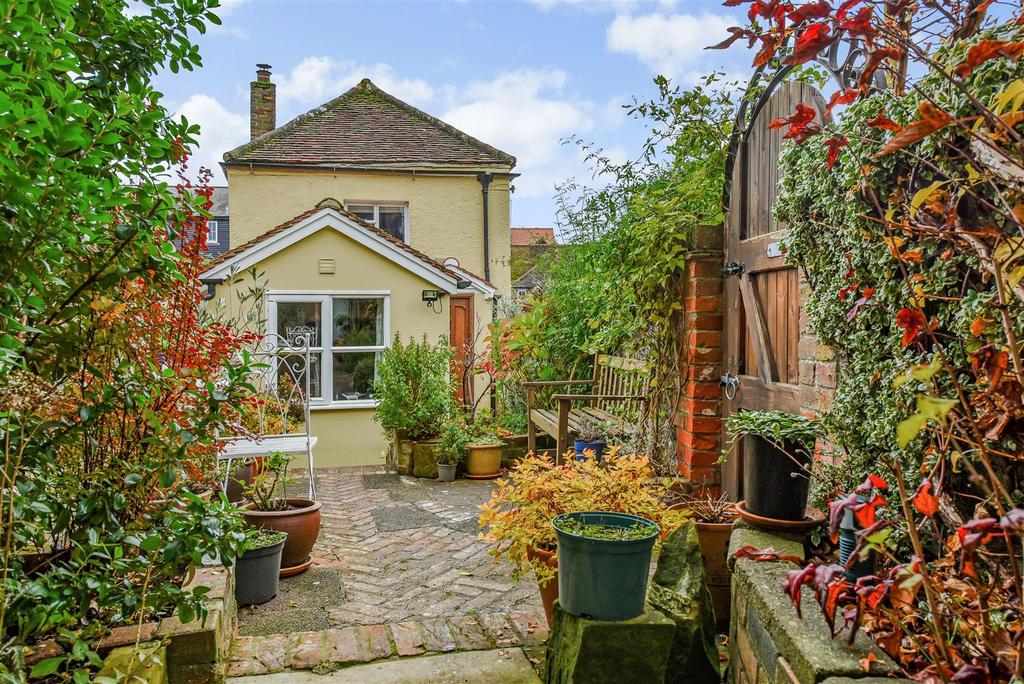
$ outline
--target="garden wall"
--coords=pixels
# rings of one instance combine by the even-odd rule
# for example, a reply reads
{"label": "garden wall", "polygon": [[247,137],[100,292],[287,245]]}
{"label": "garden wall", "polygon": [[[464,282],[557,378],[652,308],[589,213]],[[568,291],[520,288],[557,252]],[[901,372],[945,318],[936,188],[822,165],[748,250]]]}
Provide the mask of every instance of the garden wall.
{"label": "garden wall", "polygon": [[[766,562],[745,558],[730,561],[732,573],[732,609],[730,627],[730,664],[728,681],[732,684],[837,684],[905,681],[885,678],[899,671],[896,664],[870,642],[864,634],[859,634],[853,645],[848,648],[846,632],[833,639],[809,588],[805,587],[802,599],[803,619],[799,617],[782,588],[787,572],[796,567],[789,561]],[[730,543],[729,558],[741,547],[772,548],[782,555],[805,556],[802,541],[756,530],[739,521],[734,527]]]}

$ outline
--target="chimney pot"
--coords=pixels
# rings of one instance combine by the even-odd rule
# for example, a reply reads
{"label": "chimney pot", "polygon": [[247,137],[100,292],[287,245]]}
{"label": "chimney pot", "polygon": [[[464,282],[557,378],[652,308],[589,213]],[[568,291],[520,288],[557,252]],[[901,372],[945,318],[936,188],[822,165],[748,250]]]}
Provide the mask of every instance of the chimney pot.
{"label": "chimney pot", "polygon": [[270,80],[271,72],[271,64],[257,64],[257,80],[250,83],[250,136],[252,140],[275,129],[276,125],[276,85]]}

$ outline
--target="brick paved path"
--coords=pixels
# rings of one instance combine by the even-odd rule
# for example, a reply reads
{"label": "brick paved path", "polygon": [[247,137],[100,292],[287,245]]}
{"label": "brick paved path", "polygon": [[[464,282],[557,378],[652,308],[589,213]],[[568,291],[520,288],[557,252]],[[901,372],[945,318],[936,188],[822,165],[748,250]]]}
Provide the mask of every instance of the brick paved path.
{"label": "brick paved path", "polygon": [[326,669],[382,658],[417,655],[422,653],[540,645],[546,637],[546,626],[533,576],[513,582],[508,564],[495,565],[484,543],[477,538],[477,506],[488,498],[494,483],[459,480],[450,484],[386,474],[374,467],[318,470],[318,497],[323,501],[321,534],[314,550],[314,567],[302,576],[282,580],[280,594],[267,605],[239,610],[239,630],[228,671],[229,676],[276,672],[285,669]]}

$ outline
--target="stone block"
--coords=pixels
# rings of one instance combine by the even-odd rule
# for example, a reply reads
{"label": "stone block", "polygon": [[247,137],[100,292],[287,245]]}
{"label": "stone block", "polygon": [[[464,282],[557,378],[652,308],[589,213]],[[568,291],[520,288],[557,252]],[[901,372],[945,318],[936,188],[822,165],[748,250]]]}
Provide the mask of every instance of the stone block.
{"label": "stone block", "polygon": [[675,628],[665,682],[714,682],[720,678],[714,611],[710,592],[705,581],[703,560],[695,525],[692,521],[688,521],[664,540],[648,596],[650,605],[673,621]]}
{"label": "stone block", "polygon": [[392,441],[391,448],[394,453],[394,462],[399,473],[405,475],[412,475],[413,469],[413,462],[412,458],[413,442],[410,440],[397,438]]}
{"label": "stone block", "polygon": [[660,612],[648,606],[644,614],[630,620],[610,622],[597,621],[567,614],[556,601],[554,608],[554,623],[547,650],[547,683],[553,684],[645,684],[664,681],[670,652],[676,629],[675,623]]}
{"label": "stone block", "polygon": [[757,549],[774,548],[780,555],[797,557],[801,559],[805,559],[802,535],[782,535],[777,533],[764,531],[753,527],[742,521],[737,521],[734,525],[730,540],[728,554],[728,562],[730,569],[734,568],[735,562],[734,555],[737,550],[747,546],[751,546]]}
{"label": "stone block", "polygon": [[103,667],[97,674],[97,678],[106,677],[113,681],[132,681],[150,684],[168,684],[168,667],[165,647],[159,642],[140,643],[137,650],[134,646],[125,646],[112,649],[105,659]]}
{"label": "stone block", "polygon": [[438,441],[416,441],[412,443],[412,474],[414,477],[436,479],[438,476],[437,463],[437,451]]}

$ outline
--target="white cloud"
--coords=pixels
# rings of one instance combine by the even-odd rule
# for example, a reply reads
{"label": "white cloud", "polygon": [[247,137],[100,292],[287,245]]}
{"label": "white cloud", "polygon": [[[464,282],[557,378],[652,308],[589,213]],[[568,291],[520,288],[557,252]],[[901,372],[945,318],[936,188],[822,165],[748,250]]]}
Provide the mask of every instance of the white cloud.
{"label": "white cloud", "polygon": [[452,104],[440,118],[461,130],[517,157],[517,168],[523,175],[516,183],[518,195],[551,197],[555,183],[577,174],[581,169],[575,148],[561,144],[561,140],[570,135],[591,132],[595,126],[594,106],[591,102],[577,98],[566,92],[568,78],[562,70],[524,68],[501,74],[487,81],[476,81],[463,88],[446,90]]}
{"label": "white cloud", "polygon": [[601,11],[614,10],[618,12],[630,11],[641,4],[656,4],[666,8],[674,7],[679,0],[529,0],[531,4],[546,12],[561,6],[590,11]]}
{"label": "white cloud", "polygon": [[606,36],[608,48],[614,52],[633,55],[654,71],[667,76],[692,80],[705,47],[716,43],[727,36],[727,28],[735,23],[729,16],[706,13],[698,15],[653,13],[644,15],[617,15],[608,28]]}
{"label": "white cloud", "polygon": [[249,121],[247,116],[231,112],[224,107],[213,97],[203,94],[194,94],[177,109],[177,114],[184,117],[191,123],[199,123],[201,131],[193,156],[189,163],[190,175],[194,177],[202,165],[214,171],[214,184],[225,184],[219,163],[222,159],[223,153],[248,141],[249,133]]}
{"label": "white cloud", "polygon": [[401,79],[390,65],[382,63],[369,65],[347,60],[338,61],[328,57],[311,56],[304,59],[286,75],[275,75],[273,80],[277,83],[278,104],[286,106],[292,104],[308,107],[318,105],[337,97],[364,78],[369,78],[381,89],[416,106],[421,106],[431,101],[434,95],[433,88],[421,79]]}

